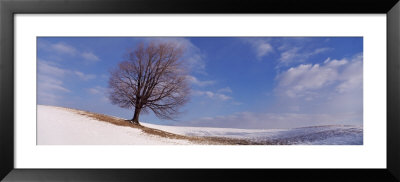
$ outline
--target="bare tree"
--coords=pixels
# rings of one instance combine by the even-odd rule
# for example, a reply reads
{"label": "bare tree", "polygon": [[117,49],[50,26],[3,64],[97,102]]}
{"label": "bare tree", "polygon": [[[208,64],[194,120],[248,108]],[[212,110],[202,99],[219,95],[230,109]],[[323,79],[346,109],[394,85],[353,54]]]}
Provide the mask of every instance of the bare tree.
{"label": "bare tree", "polygon": [[130,121],[135,124],[139,124],[139,114],[142,112],[149,112],[150,110],[158,117],[162,119],[172,119],[179,113],[178,109],[188,101],[189,87],[187,80],[187,73],[182,60],[184,48],[175,43],[167,42],[152,42],[147,45],[141,44],[135,49],[127,52],[126,58],[123,62],[119,63],[118,67],[110,72],[109,85],[109,97],[112,103],[124,108],[134,109],[134,113],[133,117]]}

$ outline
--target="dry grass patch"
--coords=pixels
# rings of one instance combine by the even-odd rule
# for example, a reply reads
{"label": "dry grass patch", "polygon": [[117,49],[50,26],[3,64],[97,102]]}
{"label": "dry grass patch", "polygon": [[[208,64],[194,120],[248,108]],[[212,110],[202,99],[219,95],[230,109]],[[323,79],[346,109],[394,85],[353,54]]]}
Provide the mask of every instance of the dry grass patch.
{"label": "dry grass patch", "polygon": [[220,145],[259,145],[262,143],[258,143],[247,140],[242,139],[238,139],[223,137],[210,137],[190,136],[180,135],[172,133],[157,129],[151,128],[141,125],[133,124],[128,121],[123,119],[102,114],[79,110],[68,108],[63,108],[69,110],[70,110],[78,114],[89,117],[95,119],[99,121],[107,122],[115,125],[134,128],[141,129],[145,133],[151,135],[172,139],[187,140],[191,142],[199,144]]}

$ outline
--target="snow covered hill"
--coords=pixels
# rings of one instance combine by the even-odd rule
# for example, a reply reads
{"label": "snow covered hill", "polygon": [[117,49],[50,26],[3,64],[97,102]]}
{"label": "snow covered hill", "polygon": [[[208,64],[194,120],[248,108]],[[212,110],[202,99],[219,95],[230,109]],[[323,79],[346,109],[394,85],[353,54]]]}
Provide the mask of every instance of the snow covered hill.
{"label": "snow covered hill", "polygon": [[319,126],[285,129],[246,129],[224,128],[191,127],[166,126],[144,123],[142,124],[146,126],[178,134],[192,136],[207,136],[224,137],[246,139],[258,143],[283,144],[322,145],[363,145],[363,130],[362,126],[342,125],[337,125]]}
{"label": "snow covered hill", "polygon": [[282,144],[302,144],[307,145],[311,144],[316,145],[363,145],[363,131],[362,126],[341,125],[321,126],[306,127],[289,129],[267,129],[263,130],[251,129],[218,128],[196,127],[188,127],[166,126],[144,123],[142,124],[146,126],[182,135],[197,136],[209,136],[224,137],[244,139],[259,143]]}
{"label": "snow covered hill", "polygon": [[[98,145],[113,144],[117,145],[126,144],[151,144],[155,145],[170,144],[202,144],[192,140],[178,139],[164,137],[152,135],[144,132],[141,129],[123,126],[119,126],[82,115],[69,109],[59,107],[38,105],[37,144],[42,145],[49,145],[53,144],[57,145],[72,144],[70,145],[89,144],[100,144]],[[250,141],[251,143],[264,144],[278,144],[289,145],[293,144],[308,145],[363,145],[363,131],[362,126],[339,125],[306,127],[289,129],[244,129],[222,128],[193,127],[168,126],[151,124],[141,122],[144,126],[180,135],[198,137],[219,137]]]}
{"label": "snow covered hill", "polygon": [[160,144],[193,144],[187,140],[180,140],[165,138],[147,134],[137,128],[118,126],[110,123],[102,122],[86,116],[76,113],[71,110],[65,108],[49,106],[38,105],[37,118],[37,144],[40,145],[125,145],[136,144],[140,145],[153,144],[157,145]]}

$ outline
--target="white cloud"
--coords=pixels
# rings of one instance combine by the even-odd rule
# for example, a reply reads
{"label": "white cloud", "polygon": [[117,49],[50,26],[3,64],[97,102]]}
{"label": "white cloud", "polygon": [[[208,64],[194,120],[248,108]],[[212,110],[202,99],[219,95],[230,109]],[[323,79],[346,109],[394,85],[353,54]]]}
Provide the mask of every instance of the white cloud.
{"label": "white cloud", "polygon": [[217,92],[224,93],[232,93],[233,92],[230,87],[224,87],[226,88],[218,89]]}
{"label": "white cloud", "polygon": [[249,44],[253,47],[256,54],[257,59],[261,59],[265,56],[273,52],[274,52],[274,50],[270,43],[268,43],[265,39],[249,38],[244,38],[243,41]]}
{"label": "white cloud", "polygon": [[279,60],[280,60],[281,63],[285,63],[286,64],[290,62],[291,61],[296,58],[299,59],[300,59],[300,56],[298,52],[300,49],[299,47],[295,47],[291,49],[286,51],[282,52]]}
{"label": "white cloud", "polygon": [[88,88],[86,90],[87,92],[92,95],[96,97],[96,99],[97,99],[104,103],[108,103],[110,102],[107,94],[107,88],[99,86],[94,86],[96,87]]}
{"label": "white cloud", "polygon": [[39,82],[38,86],[38,90],[45,91],[55,91],[70,92],[70,90],[64,87],[62,81],[53,77],[52,77],[45,75],[40,74],[38,77],[38,82]]}
{"label": "white cloud", "polygon": [[331,48],[319,48],[315,49],[312,53],[311,51],[310,55],[314,55],[329,51],[334,50]]}
{"label": "white cloud", "polygon": [[189,82],[195,85],[203,87],[203,86],[207,86],[212,85],[216,83],[216,81],[211,80],[205,81],[201,81],[196,78],[196,77],[188,75],[187,78]]}
{"label": "white cloud", "polygon": [[61,42],[54,44],[50,44],[50,49],[51,49],[59,53],[74,55],[78,52],[75,48],[71,46]]}
{"label": "white cloud", "polygon": [[61,94],[72,92],[67,88],[66,88],[62,79],[68,72],[69,71],[58,67],[50,62],[45,61],[39,59],[38,62],[37,85],[38,103],[41,104],[56,104],[58,100],[62,98]]}
{"label": "white cloud", "polygon": [[65,75],[68,71],[64,69],[60,68],[56,66],[52,63],[47,61],[41,60],[39,58],[38,63],[38,72],[49,75],[61,76]]}
{"label": "white cloud", "polygon": [[94,54],[95,53],[89,52],[83,52],[81,55],[83,58],[89,61],[93,61],[95,62],[100,60],[99,57]]}
{"label": "white cloud", "polygon": [[200,96],[205,96],[209,98],[218,100],[225,101],[232,99],[231,97],[224,94],[212,92],[210,91],[203,91],[193,90],[192,93],[193,95]]}
{"label": "white cloud", "polygon": [[356,89],[362,89],[363,79],[363,64],[362,60],[363,58],[361,54],[357,55],[356,55],[352,62],[349,66],[345,68],[340,76],[340,80],[343,80],[343,82],[339,84],[336,88],[336,90],[340,93],[349,92]]}
{"label": "white cloud", "polygon": [[85,81],[86,81],[96,78],[96,75],[92,74],[86,74],[79,71],[74,71],[75,76],[76,75],[81,79]]}
{"label": "white cloud", "polygon": [[285,51],[282,51],[279,59],[280,63],[279,66],[283,66],[281,65],[287,66],[291,64],[292,63],[299,62],[303,62],[312,56],[326,52],[332,50],[332,48],[328,48],[324,47],[325,48],[319,48],[315,49],[312,51],[305,51],[300,47],[291,47],[284,46],[280,47],[280,49]]}
{"label": "white cloud", "polygon": [[55,54],[48,56],[53,58],[51,59],[59,59],[61,54],[72,56],[79,56],[83,58],[84,60],[88,61],[95,62],[100,60],[100,58],[92,52],[86,51],[81,52],[76,48],[63,42],[52,43],[47,41],[42,40],[38,41],[38,48],[48,52],[55,53]]}
{"label": "white cloud", "polygon": [[183,55],[183,59],[189,69],[193,72],[201,74],[207,75],[206,70],[206,64],[204,58],[205,60],[206,55],[196,46],[188,39],[184,38],[175,38],[170,37],[172,38],[143,38],[142,40],[146,41],[147,42],[155,41],[168,42],[173,42],[177,44],[179,46],[181,46],[185,48],[185,54]]}
{"label": "white cloud", "polygon": [[38,102],[38,104],[55,105],[57,105],[57,101],[62,98],[59,94],[50,93],[48,92],[44,92],[43,90],[39,90],[39,87],[38,90],[37,96]]}
{"label": "white cloud", "polygon": [[105,94],[105,92],[106,88],[98,86],[95,87],[86,89],[88,90],[86,91],[89,92],[89,93],[94,95],[99,94]]}
{"label": "white cloud", "polygon": [[224,101],[232,99],[232,98],[226,95],[222,94],[215,94],[215,96],[219,99]]}
{"label": "white cloud", "polygon": [[284,94],[289,97],[310,97],[314,93],[320,89],[334,85],[336,85],[336,90],[340,92],[344,92],[352,87],[357,87],[361,86],[362,82],[362,56],[357,55],[350,61],[346,59],[338,60],[330,60],[329,58],[322,64],[302,64],[296,67],[293,67],[282,73],[277,76],[278,83],[278,87],[277,89],[279,93]]}
{"label": "white cloud", "polygon": [[204,61],[205,55],[200,53],[187,53],[187,54],[184,59],[185,59],[185,61],[188,65],[188,67],[191,71],[205,75],[207,75],[206,70],[205,72],[206,66],[206,65]]}
{"label": "white cloud", "polygon": [[291,68],[277,77],[279,78],[279,84],[278,86],[280,90],[284,90],[285,94],[290,97],[295,97],[306,96],[309,92],[320,88],[329,84],[333,81],[337,79],[338,73],[336,69],[332,69],[328,67],[324,66],[320,66],[319,64],[312,65],[311,63],[306,65],[301,65],[295,68]]}
{"label": "white cloud", "polygon": [[267,43],[261,43],[257,45],[257,57],[260,58],[261,58],[269,53],[273,51],[273,49],[271,45]]}
{"label": "white cloud", "polygon": [[[87,81],[96,78],[96,75],[92,74],[86,74],[80,71],[64,69],[58,66],[56,63],[39,59],[38,58],[37,69],[38,70],[37,75],[38,80],[37,82],[38,90],[37,88],[38,94],[38,103],[45,104],[55,104],[62,99],[63,94],[73,92],[65,86],[65,82],[75,78],[79,78],[80,80]],[[96,92],[93,89],[92,92]],[[70,77],[75,76],[77,77]]]}
{"label": "white cloud", "polygon": [[338,60],[332,60],[328,58],[323,64],[303,64],[289,69],[283,72],[276,77],[277,85],[275,92],[277,99],[275,104],[277,106],[269,109],[278,112],[284,111],[288,112],[315,113],[319,113],[336,114],[341,115],[350,112],[358,113],[360,118],[359,122],[362,122],[363,106],[363,61],[362,54],[357,54],[352,57]]}
{"label": "white cloud", "polygon": [[100,92],[101,91],[95,88],[89,88],[88,91],[89,93],[94,94],[99,94]]}
{"label": "white cloud", "polygon": [[37,45],[38,43],[38,48],[42,50],[58,54],[66,54],[72,56],[76,55],[78,52],[79,51],[75,48],[74,47],[62,42],[54,43],[49,42],[41,39],[39,39]]}

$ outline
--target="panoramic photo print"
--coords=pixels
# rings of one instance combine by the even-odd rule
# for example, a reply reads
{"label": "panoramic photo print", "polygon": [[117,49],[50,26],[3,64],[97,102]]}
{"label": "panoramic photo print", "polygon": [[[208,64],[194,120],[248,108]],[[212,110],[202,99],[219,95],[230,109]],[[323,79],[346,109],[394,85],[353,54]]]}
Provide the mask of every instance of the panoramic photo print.
{"label": "panoramic photo print", "polygon": [[37,37],[37,145],[363,145],[363,37],[358,37]]}

